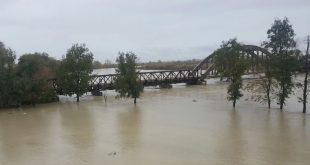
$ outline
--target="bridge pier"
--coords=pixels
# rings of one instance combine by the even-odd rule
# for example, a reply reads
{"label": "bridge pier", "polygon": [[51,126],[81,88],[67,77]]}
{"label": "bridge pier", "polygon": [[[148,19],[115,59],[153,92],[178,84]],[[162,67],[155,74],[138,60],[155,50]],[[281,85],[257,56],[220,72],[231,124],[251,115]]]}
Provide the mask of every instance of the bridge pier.
{"label": "bridge pier", "polygon": [[172,85],[170,84],[160,84],[159,87],[162,88],[172,88]]}
{"label": "bridge pier", "polygon": [[204,83],[205,81],[198,79],[192,79],[194,80],[190,80],[185,84],[190,85],[200,85]]}
{"label": "bridge pier", "polygon": [[95,96],[102,96],[102,91],[101,93],[100,88],[96,87],[97,88],[94,88],[90,90],[92,95]]}
{"label": "bridge pier", "polygon": [[98,90],[94,90],[90,92],[92,93],[91,94],[94,96],[102,96],[104,94]]}

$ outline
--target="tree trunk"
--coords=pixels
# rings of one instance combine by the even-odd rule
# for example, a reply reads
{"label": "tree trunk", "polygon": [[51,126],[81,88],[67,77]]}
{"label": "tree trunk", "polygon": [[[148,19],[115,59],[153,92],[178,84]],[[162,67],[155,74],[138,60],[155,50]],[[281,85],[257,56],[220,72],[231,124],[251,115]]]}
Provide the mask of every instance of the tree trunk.
{"label": "tree trunk", "polygon": [[283,108],[284,102],[284,99],[281,95],[280,102],[280,109],[282,112]]}
{"label": "tree trunk", "polygon": [[303,98],[303,113],[306,113],[307,96],[307,92],[308,88],[307,90],[308,80],[308,71],[309,73],[308,68],[309,70],[308,61],[309,56],[308,52],[309,48],[310,36],[308,36],[307,43],[306,57],[305,68],[305,76],[304,83]]}
{"label": "tree trunk", "polygon": [[235,98],[233,101],[233,108],[235,108],[236,100]]}
{"label": "tree trunk", "polygon": [[267,100],[268,98],[268,109],[272,108],[271,107],[271,101],[269,96],[269,92],[267,98],[268,96]]}
{"label": "tree trunk", "polygon": [[[284,98],[285,89],[284,85],[281,85],[282,87],[281,86],[282,90],[282,95],[280,97],[280,109],[282,112],[284,103],[285,96]],[[283,82],[282,84],[284,84]]]}
{"label": "tree trunk", "polygon": [[77,94],[76,92],[77,98],[77,102],[79,102],[79,96],[80,98],[79,92],[80,90],[79,85],[80,81],[79,83],[79,77],[78,75],[77,84]]}
{"label": "tree trunk", "polygon": [[303,113],[306,113],[306,101],[303,101]]}
{"label": "tree trunk", "polygon": [[136,96],[134,99],[134,104],[136,104]]}
{"label": "tree trunk", "polygon": [[267,96],[268,108],[269,110],[271,106],[270,93],[271,83],[268,79],[269,83],[268,81],[269,85],[268,83]]}
{"label": "tree trunk", "polygon": [[[307,97],[307,89],[308,79],[307,81],[308,74],[308,70],[307,72],[308,68],[306,68],[305,78],[304,83],[303,98],[303,113],[306,113],[306,109]],[[307,64],[306,67],[308,67]],[[307,58],[306,60],[308,60]]]}
{"label": "tree trunk", "polygon": [[283,108],[284,102],[284,99],[281,95],[280,102],[280,109],[282,112]]}
{"label": "tree trunk", "polygon": [[270,68],[270,58],[272,57],[267,57],[266,55],[267,63],[267,67],[266,65],[267,71],[266,69],[265,75],[267,78],[267,82],[266,86],[267,98],[268,108],[269,110],[271,106],[270,91],[271,93],[272,84],[272,80]]}

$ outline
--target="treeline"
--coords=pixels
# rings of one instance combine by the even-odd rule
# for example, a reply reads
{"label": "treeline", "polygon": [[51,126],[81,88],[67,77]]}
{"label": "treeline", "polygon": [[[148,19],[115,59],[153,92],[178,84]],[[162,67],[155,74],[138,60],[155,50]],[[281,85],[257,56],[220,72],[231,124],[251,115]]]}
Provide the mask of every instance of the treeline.
{"label": "treeline", "polygon": [[99,62],[101,61],[96,60],[94,62],[93,60],[92,68],[95,69],[111,68],[115,68],[116,66],[116,64],[114,64],[109,60],[105,60],[105,62],[103,63]]}
{"label": "treeline", "polygon": [[[201,60],[197,59],[193,59],[191,60],[187,60],[169,61],[163,61],[159,60],[154,62],[155,61],[143,62],[137,63],[137,67],[138,65],[139,69],[152,70],[190,70],[194,68]],[[116,64],[111,62],[112,61],[107,60],[106,59],[104,63],[102,63],[96,59],[93,63],[93,69],[113,68],[117,68],[117,62]]]}
{"label": "treeline", "polygon": [[139,63],[140,70],[141,69],[152,70],[191,70],[202,60],[195,59],[191,59],[193,60],[175,61],[159,61],[155,62]]}
{"label": "treeline", "polygon": [[[58,93],[65,95],[71,96],[75,95],[78,103],[79,102],[80,96],[89,91],[89,82],[91,78],[94,65],[98,65],[98,61],[93,62],[93,53],[87,48],[85,44],[73,44],[71,48],[67,50],[65,57],[63,59],[59,60],[52,58],[46,53],[40,53],[24,54],[19,58],[17,63],[15,63],[16,57],[14,51],[7,47],[0,41],[0,108],[18,107],[22,105],[44,103],[58,101],[59,99],[53,86],[57,84]],[[116,80],[116,90],[119,94],[120,97],[133,97],[135,103],[142,89],[136,80],[137,76],[136,70],[137,66],[137,58],[135,54],[131,52],[125,53],[120,52],[117,61],[116,59],[117,64],[112,64],[108,61],[105,62],[106,66],[116,66],[116,72],[120,74]],[[57,80],[53,85],[53,80]]]}
{"label": "treeline", "polygon": [[17,63],[15,63],[16,56],[13,50],[7,47],[0,41],[0,108],[13,107],[17,107],[23,104],[29,104],[44,103],[54,101],[56,101],[58,98],[56,94],[52,88],[48,85],[47,80],[55,76],[56,70],[58,63],[54,58],[49,57],[47,53],[42,53],[24,54],[19,58]]}
{"label": "treeline", "polygon": [[22,105],[52,102],[59,100],[56,92],[52,85],[50,80],[56,78],[58,79],[57,86],[61,89],[63,94],[70,95],[76,94],[78,101],[80,95],[84,94],[87,90],[89,80],[92,72],[93,62],[93,54],[86,48],[85,44],[74,44],[67,52],[65,58],[59,61],[51,57],[46,53],[38,53],[24,54],[19,58],[17,63],[15,63],[16,57],[14,51],[7,47],[0,41],[0,108],[18,107]]}
{"label": "treeline", "polygon": [[[295,87],[301,88],[303,92],[303,96],[299,97],[299,101],[303,103],[303,112],[306,113],[307,96],[309,92],[308,85],[308,80],[307,76],[309,67],[307,66],[309,58],[300,58],[302,55],[301,51],[296,48],[295,34],[292,26],[287,18],[282,20],[276,19],[269,30],[267,32],[267,40],[261,46],[270,52],[264,59],[260,61],[264,75],[260,76],[259,79],[249,82],[245,89],[251,92],[254,100],[262,103],[266,103],[269,109],[271,107],[271,103],[274,101],[278,104],[281,110],[282,110],[288,99],[293,93]],[[243,84],[241,76],[249,69],[251,61],[250,61],[243,57],[242,48],[242,44],[237,41],[237,39],[231,39],[231,40],[224,42],[219,49],[214,52],[216,54],[214,59],[215,67],[221,77],[226,77],[230,83],[227,90],[229,100],[233,102],[233,107],[235,107],[236,101],[242,97],[243,95],[241,91]],[[306,72],[304,82],[295,82],[293,79],[295,74],[299,72],[299,71]],[[308,48],[306,53],[308,56]]]}

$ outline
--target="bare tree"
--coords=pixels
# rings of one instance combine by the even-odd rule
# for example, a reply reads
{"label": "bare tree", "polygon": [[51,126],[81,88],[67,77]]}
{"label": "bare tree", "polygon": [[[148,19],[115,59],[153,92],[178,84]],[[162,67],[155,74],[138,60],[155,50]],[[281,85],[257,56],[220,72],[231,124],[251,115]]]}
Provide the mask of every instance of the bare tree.
{"label": "bare tree", "polygon": [[305,58],[305,66],[304,64],[305,70],[305,75],[303,87],[303,96],[302,100],[303,104],[303,113],[306,113],[306,107],[307,101],[308,91],[307,87],[308,89],[308,82],[309,66],[309,51],[308,53],[309,49],[310,36],[308,36],[307,39],[307,46]]}

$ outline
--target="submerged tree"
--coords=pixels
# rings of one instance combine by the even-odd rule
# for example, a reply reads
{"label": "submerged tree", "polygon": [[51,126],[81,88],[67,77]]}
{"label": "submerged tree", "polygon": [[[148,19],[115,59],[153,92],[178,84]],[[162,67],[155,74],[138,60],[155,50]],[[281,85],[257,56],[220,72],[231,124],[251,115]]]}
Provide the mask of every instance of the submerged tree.
{"label": "submerged tree", "polygon": [[14,62],[16,57],[14,52],[10,49],[5,47],[5,46],[1,41],[0,43],[0,108],[4,108],[14,106],[18,106],[19,104],[17,97],[18,97],[17,93],[16,93],[18,89],[14,86],[17,83],[14,68],[15,62]]}
{"label": "submerged tree", "polygon": [[233,102],[233,107],[235,107],[236,101],[242,97],[244,95],[241,93],[242,85],[242,79],[241,77],[245,72],[248,67],[248,64],[245,58],[243,58],[241,52],[240,54],[241,48],[241,44],[236,41],[238,40],[234,39],[232,39],[226,42],[223,42],[220,49],[219,49],[214,53],[216,54],[214,60],[216,69],[220,75],[222,77],[226,77],[229,82],[230,80],[230,85],[229,83],[227,94],[228,92],[228,100]]}
{"label": "submerged tree", "polygon": [[305,75],[303,82],[297,82],[296,84],[297,88],[301,89],[302,91],[302,97],[298,97],[298,101],[303,103],[303,113],[306,113],[306,106],[308,102],[307,99],[310,92],[309,87],[308,89],[309,83],[310,83],[308,78],[309,74],[309,50],[310,40],[310,36],[308,36],[307,39],[307,46],[306,53],[303,60],[302,59],[303,65],[300,66],[304,69]]}
{"label": "submerged tree", "polygon": [[259,102],[263,104],[267,103],[269,110],[271,106],[271,101],[275,98],[274,95],[274,87],[276,86],[276,82],[271,75],[266,74],[266,72],[265,71],[265,75],[259,75],[259,77],[257,79],[249,81],[246,86],[245,89],[251,92],[252,96],[251,97],[254,101]]}
{"label": "submerged tree", "polygon": [[[262,68],[261,68],[264,74],[263,75],[259,75],[258,79],[253,80],[247,83],[246,88],[246,89],[252,93],[252,99],[257,102],[263,103],[263,104],[267,103],[269,110],[271,107],[271,103],[274,98],[274,94],[276,85],[276,82],[274,78],[274,74],[272,65],[273,55],[266,50],[265,58],[260,59],[261,64]],[[263,46],[267,44],[268,43],[264,42]]]}
{"label": "submerged tree", "polygon": [[60,66],[58,71],[57,72],[57,84],[63,92],[66,95],[73,96],[71,95],[76,94],[77,102],[79,102],[79,100],[80,96],[86,93],[89,86],[89,81],[91,77],[92,69],[93,55],[86,46],[85,44],[74,44],[67,52],[65,59],[63,59]]}
{"label": "submerged tree", "polygon": [[116,90],[119,94],[120,97],[130,97],[134,98],[134,104],[136,104],[136,98],[139,98],[141,92],[143,88],[141,86],[138,81],[137,82],[138,76],[136,71],[137,61],[137,57],[134,53],[130,52],[120,52],[118,57],[116,61],[117,64],[116,73],[120,75],[116,78],[115,83]]}
{"label": "submerged tree", "polygon": [[282,20],[276,19],[269,30],[267,31],[268,37],[268,41],[264,43],[266,47],[270,50],[272,55],[271,62],[271,72],[277,82],[277,86],[278,86],[276,94],[278,103],[280,106],[281,111],[285,104],[286,100],[293,91],[294,84],[292,80],[292,76],[297,68],[297,59],[294,55],[295,51],[296,43],[294,39],[295,34],[291,24],[289,24],[289,20],[286,18]]}
{"label": "submerged tree", "polygon": [[58,100],[58,98],[54,90],[47,83],[49,79],[54,78],[56,70],[56,66],[57,62],[54,58],[49,57],[47,53],[33,53],[31,54],[25,54],[20,57],[19,60],[16,73],[18,77],[18,88],[21,93],[21,102],[24,104],[33,104],[46,102],[50,102]]}
{"label": "submerged tree", "polygon": [[0,42],[0,107],[17,107],[23,104],[32,104],[48,102],[57,101],[58,98],[54,90],[49,87],[47,80],[54,76],[56,67],[56,60],[52,58],[48,57],[47,53],[40,53],[26,54],[22,55],[19,59],[18,64],[15,64],[15,53],[11,49],[7,48]]}
{"label": "submerged tree", "polygon": [[302,98],[303,106],[303,113],[306,113],[307,95],[308,97],[308,81],[309,65],[309,48],[310,40],[310,36],[308,36],[307,39],[307,47],[305,59],[305,73],[303,94],[303,100]]}

